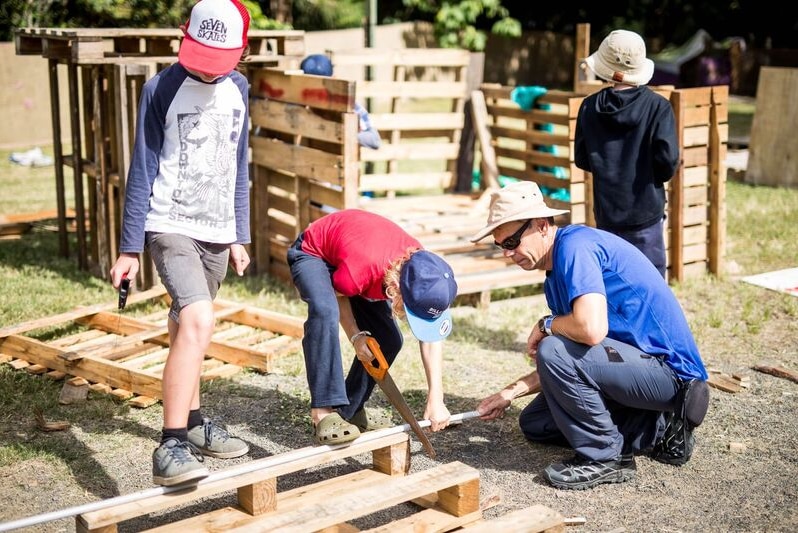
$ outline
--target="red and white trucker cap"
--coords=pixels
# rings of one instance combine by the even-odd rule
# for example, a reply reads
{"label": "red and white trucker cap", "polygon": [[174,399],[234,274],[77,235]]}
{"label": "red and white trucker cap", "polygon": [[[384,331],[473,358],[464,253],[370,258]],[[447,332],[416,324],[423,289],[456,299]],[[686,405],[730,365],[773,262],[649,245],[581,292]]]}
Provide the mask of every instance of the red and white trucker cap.
{"label": "red and white trucker cap", "polygon": [[243,51],[247,44],[247,35],[249,27],[250,17],[246,7],[237,0],[201,0],[192,8],[188,22],[182,28],[185,35],[179,50],[178,61],[185,67],[205,74],[218,75],[226,74],[233,70],[239,62]]}

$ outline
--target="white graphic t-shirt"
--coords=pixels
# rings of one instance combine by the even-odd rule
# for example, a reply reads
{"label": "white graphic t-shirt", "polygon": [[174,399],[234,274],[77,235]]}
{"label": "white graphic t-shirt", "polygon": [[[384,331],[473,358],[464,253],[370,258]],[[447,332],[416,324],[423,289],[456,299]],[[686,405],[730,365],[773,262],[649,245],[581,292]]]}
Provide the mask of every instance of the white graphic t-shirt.
{"label": "white graphic t-shirt", "polygon": [[205,83],[193,77],[178,63],[163,70],[144,85],[140,102],[133,156],[128,176],[124,221],[120,246],[120,252],[140,252],[143,248],[145,231],[182,234],[205,242],[245,244],[249,242],[249,187],[247,153],[248,137],[248,88],[246,79],[236,71],[212,83]]}

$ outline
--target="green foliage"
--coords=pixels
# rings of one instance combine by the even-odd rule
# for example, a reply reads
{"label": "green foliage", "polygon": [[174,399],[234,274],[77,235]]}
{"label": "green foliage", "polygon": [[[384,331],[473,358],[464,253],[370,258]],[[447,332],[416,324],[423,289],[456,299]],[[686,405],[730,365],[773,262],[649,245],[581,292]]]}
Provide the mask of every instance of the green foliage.
{"label": "green foliage", "polygon": [[365,16],[365,2],[361,0],[294,0],[292,13],[294,27],[307,31],[314,31],[362,27]]}
{"label": "green foliage", "polygon": [[423,13],[435,13],[434,22],[435,33],[440,45],[447,48],[463,48],[473,51],[484,51],[487,40],[487,33],[478,27],[488,22],[492,22],[491,32],[495,34],[510,37],[517,37],[521,35],[521,26],[519,21],[509,16],[509,10],[502,6],[501,0],[464,0],[457,2],[451,2],[445,1],[441,3],[434,0],[402,0],[405,6]]}

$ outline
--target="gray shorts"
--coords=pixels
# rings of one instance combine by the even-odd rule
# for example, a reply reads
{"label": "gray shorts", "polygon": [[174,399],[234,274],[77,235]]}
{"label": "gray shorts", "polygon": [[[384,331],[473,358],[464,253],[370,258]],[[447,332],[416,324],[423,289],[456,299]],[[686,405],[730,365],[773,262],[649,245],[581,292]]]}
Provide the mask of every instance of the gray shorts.
{"label": "gray shorts", "polygon": [[229,254],[229,244],[220,244],[203,242],[179,234],[146,232],[146,245],[158,271],[161,281],[172,299],[169,315],[175,322],[179,322],[179,313],[186,306],[198,301],[213,301],[222,282],[226,276]]}

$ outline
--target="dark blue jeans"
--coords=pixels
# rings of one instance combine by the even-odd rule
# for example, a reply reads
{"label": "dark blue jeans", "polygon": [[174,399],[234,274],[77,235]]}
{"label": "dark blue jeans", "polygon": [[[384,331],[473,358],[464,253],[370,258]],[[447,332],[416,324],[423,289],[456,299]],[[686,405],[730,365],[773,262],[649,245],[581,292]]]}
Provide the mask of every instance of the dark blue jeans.
{"label": "dark blue jeans", "polygon": [[579,454],[592,460],[603,461],[615,459],[623,453],[636,452],[651,447],[663,433],[665,424],[663,412],[673,410],[680,382],[673,370],[659,357],[653,357],[629,345],[610,339],[591,347],[560,336],[551,336],[543,339],[538,347],[537,365],[542,391],[521,413],[519,423],[526,438],[537,442],[568,445]]}
{"label": "dark blue jeans", "polygon": [[653,264],[665,279],[667,265],[664,238],[664,219],[652,225],[638,230],[622,230],[603,228],[599,228],[617,235],[632,244],[642,252]]}
{"label": "dark blue jeans", "polygon": [[[332,283],[332,274],[334,267],[318,257],[306,253],[301,250],[302,234],[288,250],[287,258],[293,281],[302,299],[308,306],[308,316],[304,326],[304,335],[302,343],[312,408],[325,407],[336,408],[343,418],[350,419],[366,402],[372,393],[375,383],[356,356],[345,379],[343,375],[342,355],[339,339],[339,320],[340,316],[336,292]],[[403,344],[403,336],[393,316],[389,303],[384,300],[372,301],[356,296],[349,299],[358,329],[370,331],[379,344],[389,365],[394,361]]]}

